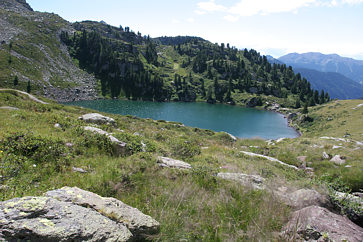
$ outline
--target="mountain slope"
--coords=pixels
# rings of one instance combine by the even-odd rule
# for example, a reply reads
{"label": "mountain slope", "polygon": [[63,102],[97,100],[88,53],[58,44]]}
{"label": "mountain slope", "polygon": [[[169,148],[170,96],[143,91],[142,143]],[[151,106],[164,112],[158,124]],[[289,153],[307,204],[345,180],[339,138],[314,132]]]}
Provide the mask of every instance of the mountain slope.
{"label": "mountain slope", "polygon": [[91,75],[79,69],[70,56],[66,47],[60,40],[59,35],[62,30],[73,32],[75,31],[69,23],[55,14],[35,12],[31,8],[24,0],[0,0],[0,87],[14,87],[22,90],[26,90],[28,85],[31,91],[60,101],[69,101],[83,99],[93,99],[97,96],[96,87],[96,79]]}
{"label": "mountain slope", "polygon": [[302,68],[295,68],[294,70],[299,73],[309,81],[314,89],[327,91],[330,94],[331,98],[344,99],[357,99],[363,97],[363,86],[360,84],[338,73],[328,72],[322,72],[310,69]]}
{"label": "mountain slope", "polygon": [[363,84],[363,61],[350,58],[342,57],[338,55],[334,54],[326,55],[320,53],[312,52],[300,54],[296,53],[291,53],[281,57],[277,59],[283,62],[296,68],[304,68],[316,70],[324,72],[334,72],[339,73],[359,83]]}

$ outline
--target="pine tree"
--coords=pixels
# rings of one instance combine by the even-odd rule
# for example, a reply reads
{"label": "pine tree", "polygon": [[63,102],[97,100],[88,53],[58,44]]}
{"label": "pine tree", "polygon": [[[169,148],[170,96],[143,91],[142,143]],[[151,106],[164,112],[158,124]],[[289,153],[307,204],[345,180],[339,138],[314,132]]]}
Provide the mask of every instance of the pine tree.
{"label": "pine tree", "polygon": [[305,102],[304,107],[302,112],[303,114],[307,114],[308,112],[308,102]]}
{"label": "pine tree", "polygon": [[300,101],[301,100],[297,99],[295,105],[296,110],[297,109],[301,107]]}
{"label": "pine tree", "polygon": [[28,81],[27,86],[27,93],[30,93],[31,91],[31,86],[30,81]]}
{"label": "pine tree", "polygon": [[18,84],[18,76],[15,76],[13,82],[14,86],[17,86]]}

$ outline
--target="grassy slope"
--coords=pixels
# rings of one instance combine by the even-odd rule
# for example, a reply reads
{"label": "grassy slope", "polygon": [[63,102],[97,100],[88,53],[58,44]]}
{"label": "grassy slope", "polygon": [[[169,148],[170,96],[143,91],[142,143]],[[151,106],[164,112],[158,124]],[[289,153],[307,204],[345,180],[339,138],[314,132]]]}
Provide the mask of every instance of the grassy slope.
{"label": "grassy slope", "polygon": [[[321,135],[334,135],[338,137],[342,133],[330,129],[317,131],[322,123],[318,122],[301,138],[283,141],[274,146],[268,146],[264,140],[239,140],[234,144],[226,134],[180,126],[176,123],[163,122],[117,115],[107,115],[116,119],[116,126],[101,126],[106,130],[131,144],[135,153],[126,157],[114,157],[109,151],[109,144],[101,137],[95,136],[83,131],[81,127],[87,124],[78,120],[78,116],[92,111],[77,107],[65,106],[57,104],[43,105],[35,103],[20,95],[9,92],[0,92],[0,106],[16,106],[20,111],[0,110],[0,144],[2,163],[6,165],[9,158],[20,163],[11,163],[15,168],[19,167],[18,173],[11,178],[2,179],[2,184],[9,187],[0,191],[1,200],[28,195],[40,195],[47,190],[66,186],[75,186],[95,192],[103,196],[113,196],[131,205],[152,216],[161,223],[161,233],[152,239],[167,241],[175,241],[180,239],[209,241],[214,240],[264,240],[274,238],[274,232],[278,232],[289,215],[289,208],[282,204],[272,195],[264,191],[254,191],[234,183],[217,179],[213,174],[219,171],[240,172],[260,175],[266,178],[269,187],[275,188],[281,185],[294,188],[309,187],[321,188],[304,173],[279,166],[266,160],[244,156],[238,151],[245,150],[271,155],[292,164],[298,164],[296,156],[306,154],[317,170],[317,174],[338,171],[344,174],[344,169],[335,168],[320,158],[322,151],[339,152],[331,150],[333,142],[317,139]],[[344,130],[349,129],[354,139],[361,139],[361,129],[352,122],[361,116],[362,110],[350,110],[359,101],[344,101],[336,108],[328,108],[337,104],[332,103],[311,112],[312,116],[331,111],[330,115],[339,113],[341,108],[353,113],[336,120],[339,124],[345,118]],[[16,151],[31,150],[35,143],[30,138],[36,139],[36,144],[40,144],[39,155],[16,155],[15,160],[4,146],[12,142],[5,137],[15,137],[14,133],[26,135],[21,143],[25,143],[28,148],[20,147],[17,141],[13,147]],[[193,169],[189,171],[160,168],[156,163],[158,155],[182,159],[192,164]],[[362,150],[352,151],[353,145],[338,151],[348,157],[348,163],[356,167],[347,172],[357,172],[362,178]],[[82,174],[72,172],[72,166],[85,168],[90,173]],[[148,145],[147,152],[138,152],[141,140]],[[323,149],[310,147],[314,144],[324,145]],[[60,123],[63,129],[54,128],[55,123]],[[66,142],[72,142],[73,148],[66,147]],[[135,131],[141,135],[134,135]]]}

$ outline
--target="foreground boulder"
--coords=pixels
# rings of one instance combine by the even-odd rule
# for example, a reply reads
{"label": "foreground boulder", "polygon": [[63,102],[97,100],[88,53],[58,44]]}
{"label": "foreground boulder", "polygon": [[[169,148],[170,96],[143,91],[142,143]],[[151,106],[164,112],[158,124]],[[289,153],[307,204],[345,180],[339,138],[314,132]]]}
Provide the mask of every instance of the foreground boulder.
{"label": "foreground boulder", "polygon": [[116,121],[112,118],[105,116],[102,115],[97,113],[90,113],[88,114],[83,115],[78,119],[83,120],[88,123],[103,124],[114,124],[115,122]]}
{"label": "foreground boulder", "polygon": [[84,130],[94,133],[107,136],[109,138],[113,145],[113,151],[114,151],[116,155],[125,155],[127,152],[126,146],[127,144],[118,140],[118,139],[113,136],[107,132],[101,129],[95,127],[87,126],[83,128],[85,129]]}
{"label": "foreground boulder", "polygon": [[241,173],[218,173],[217,176],[218,177],[222,179],[235,181],[240,183],[245,186],[250,187],[257,190],[266,188],[265,187],[264,184],[265,179],[257,175],[249,175]]}
{"label": "foreground boulder", "polygon": [[66,202],[61,201],[48,197],[26,197],[22,198],[17,198],[0,203],[0,241],[87,241],[129,241],[133,236],[126,226],[112,220],[93,210],[89,209]]}
{"label": "foreground boulder", "polygon": [[328,209],[316,206],[310,206],[297,211],[293,213],[287,225],[284,226],[282,230],[282,235],[283,239],[291,241],[341,241],[358,242],[362,241],[363,235],[363,229],[346,218],[342,216],[332,213]]}
{"label": "foreground boulder", "polygon": [[190,169],[193,167],[190,164],[183,161],[177,160],[171,158],[165,157],[160,157],[162,156],[158,157],[158,163],[163,167],[173,168],[182,169]]}
{"label": "foreground boulder", "polygon": [[144,214],[137,209],[127,205],[120,201],[114,198],[105,198],[91,192],[80,189],[76,187],[63,187],[63,188],[56,190],[46,192],[46,196],[54,198],[61,201],[68,202],[97,211],[101,214],[115,221],[124,225],[132,232],[134,236],[138,237],[142,237],[145,235],[149,235],[158,233],[160,224],[155,220],[149,216]]}
{"label": "foreground boulder", "polygon": [[275,193],[280,199],[282,202],[296,210],[299,209],[314,205],[324,207],[328,207],[332,206],[330,205],[328,197],[323,195],[316,191],[311,189],[300,189],[295,191],[291,193],[287,192],[287,188],[285,187],[280,187]]}

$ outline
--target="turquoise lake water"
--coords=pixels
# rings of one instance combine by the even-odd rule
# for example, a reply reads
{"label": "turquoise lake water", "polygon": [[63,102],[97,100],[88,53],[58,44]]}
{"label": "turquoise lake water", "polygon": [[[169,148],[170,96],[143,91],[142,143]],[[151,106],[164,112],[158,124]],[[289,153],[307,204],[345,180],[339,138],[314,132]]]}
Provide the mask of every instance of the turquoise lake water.
{"label": "turquoise lake water", "polygon": [[85,107],[108,113],[136,116],[142,118],[150,118],[156,120],[163,120],[180,122],[188,126],[217,131],[224,131],[241,138],[253,138],[276,139],[284,137],[290,138],[294,138],[298,136],[297,132],[292,128],[288,126],[287,119],[282,115],[277,113],[249,108],[219,104],[212,105],[205,103],[194,103],[172,102],[165,103],[137,101],[117,100],[93,100],[91,101],[82,101],[67,103],[67,104]]}

